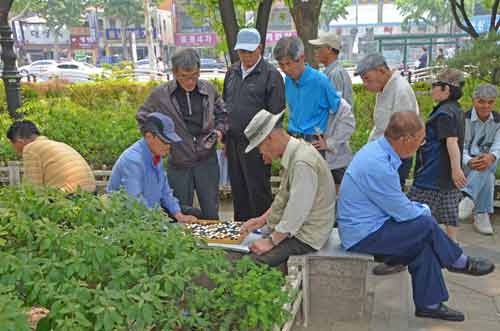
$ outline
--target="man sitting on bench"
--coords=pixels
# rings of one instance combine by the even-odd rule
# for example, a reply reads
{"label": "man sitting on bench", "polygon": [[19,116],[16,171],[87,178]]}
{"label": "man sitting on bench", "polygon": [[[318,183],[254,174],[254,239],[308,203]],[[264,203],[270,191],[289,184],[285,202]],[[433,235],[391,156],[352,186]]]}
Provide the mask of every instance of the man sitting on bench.
{"label": "man sitting on bench", "polygon": [[319,249],[326,243],[333,228],[335,199],[335,187],[328,164],[314,147],[303,140],[292,137],[281,127],[275,127],[285,111],[275,115],[265,110],[261,110],[249,123],[244,132],[249,142],[246,153],[257,147],[265,163],[270,165],[273,159],[281,159],[281,164],[285,170],[282,172],[280,189],[268,211],[259,217],[248,220],[242,227],[242,232],[248,232],[262,227],[267,224],[272,231],[267,238],[257,240],[250,246],[253,260],[273,266],[279,266],[287,261],[290,255],[300,255],[312,252]]}
{"label": "man sitting on bench", "polygon": [[412,201],[402,192],[397,171],[402,159],[411,157],[425,140],[425,131],[423,123],[415,112],[397,112],[392,115],[383,137],[367,144],[356,154],[347,170],[339,192],[337,219],[342,246],[350,251],[370,254],[383,258],[384,262],[390,265],[400,264],[407,265],[411,275],[416,316],[454,321],[464,321],[464,314],[449,308],[442,303],[449,299],[441,269],[446,267],[449,271],[478,276],[490,273],[494,270],[494,264],[487,260],[465,256],[459,246],[447,236],[432,216],[427,205]]}

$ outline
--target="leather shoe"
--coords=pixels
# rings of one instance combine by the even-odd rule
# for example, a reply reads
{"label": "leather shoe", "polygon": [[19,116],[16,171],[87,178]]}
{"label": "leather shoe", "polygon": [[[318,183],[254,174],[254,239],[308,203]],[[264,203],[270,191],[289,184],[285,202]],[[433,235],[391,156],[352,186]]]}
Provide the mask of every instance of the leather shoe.
{"label": "leather shoe", "polygon": [[372,269],[373,274],[376,275],[387,275],[397,273],[402,271],[406,269],[406,266],[402,265],[395,265],[379,264]]}
{"label": "leather shoe", "polygon": [[449,272],[468,274],[466,275],[480,276],[488,274],[494,271],[495,265],[490,261],[486,259],[480,258],[468,257],[467,262],[465,268],[457,268],[451,267],[447,268]]}
{"label": "leather shoe", "polygon": [[448,307],[442,303],[440,303],[439,307],[435,309],[421,308],[417,308],[415,312],[415,316],[420,317],[427,318],[431,318],[444,320],[451,321],[464,321],[464,314],[458,311],[452,309]]}

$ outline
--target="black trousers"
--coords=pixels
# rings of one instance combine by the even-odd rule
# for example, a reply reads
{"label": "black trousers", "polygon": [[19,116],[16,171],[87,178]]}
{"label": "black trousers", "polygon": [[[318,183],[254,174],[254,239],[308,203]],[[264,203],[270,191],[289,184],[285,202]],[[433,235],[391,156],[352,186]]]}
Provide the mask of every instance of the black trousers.
{"label": "black trousers", "polygon": [[243,137],[228,136],[226,139],[226,153],[228,160],[228,171],[230,179],[234,211],[234,220],[243,221],[262,215],[271,205],[272,201],[272,194],[270,182],[271,172],[271,166],[265,164],[257,148],[248,153],[244,153],[248,143],[247,139]]}
{"label": "black trousers", "polygon": [[195,190],[201,209],[203,219],[219,219],[219,172],[218,161],[214,150],[213,154],[205,160],[200,161],[194,166],[190,168],[180,168],[169,165],[167,171],[167,175],[169,183],[174,192],[174,195],[182,206],[189,207],[193,207],[194,192]]}

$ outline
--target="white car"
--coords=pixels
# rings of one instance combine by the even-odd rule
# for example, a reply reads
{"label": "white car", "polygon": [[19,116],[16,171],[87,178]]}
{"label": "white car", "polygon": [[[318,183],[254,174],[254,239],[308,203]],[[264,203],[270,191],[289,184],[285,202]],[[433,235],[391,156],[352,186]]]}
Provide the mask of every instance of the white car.
{"label": "white car", "polygon": [[82,82],[89,81],[93,80],[93,76],[101,75],[102,74],[106,74],[102,68],[98,68],[94,66],[87,63],[80,62],[74,61],[69,61],[67,62],[62,62],[56,65],[46,72],[40,75],[40,78],[45,79],[55,78],[55,77],[71,82]]}
{"label": "white car", "polygon": [[57,62],[53,60],[37,60],[39,61],[35,61],[28,65],[22,66],[18,68],[18,72],[23,76],[27,76],[28,74],[37,75],[46,72],[52,68],[56,65],[57,65]]}

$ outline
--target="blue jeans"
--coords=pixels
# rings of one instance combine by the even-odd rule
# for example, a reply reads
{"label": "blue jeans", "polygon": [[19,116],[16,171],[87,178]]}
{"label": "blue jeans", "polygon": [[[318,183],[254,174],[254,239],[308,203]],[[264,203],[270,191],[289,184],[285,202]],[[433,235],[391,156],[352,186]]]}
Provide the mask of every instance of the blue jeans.
{"label": "blue jeans", "polygon": [[413,298],[416,307],[425,307],[429,305],[437,304],[448,300],[448,293],[441,269],[450,267],[462,255],[462,250],[439,226],[433,216],[421,216],[410,221],[398,222],[391,220],[386,221],[382,227],[359,242],[348,250],[368,254],[383,258],[384,262],[389,265],[408,265],[408,270],[411,275]]}
{"label": "blue jeans", "polygon": [[461,191],[471,197],[475,205],[475,214],[486,213],[493,213],[494,209],[493,202],[494,198],[495,176],[498,160],[487,169],[482,171],[473,170],[466,166],[464,172],[467,177],[467,185]]}

